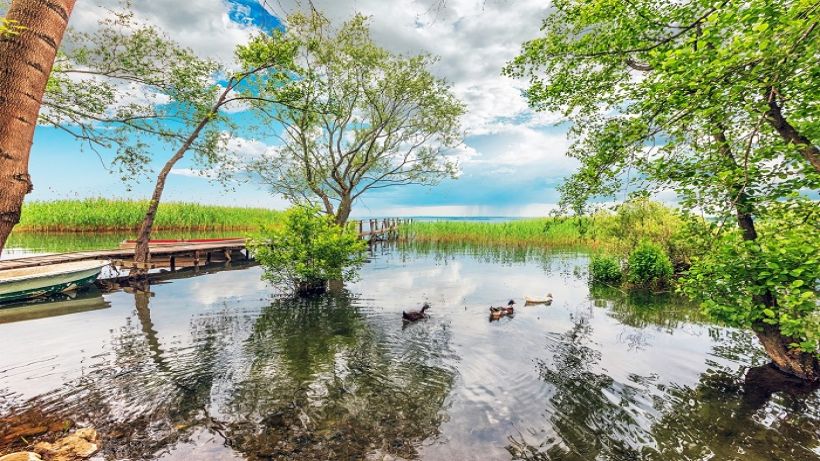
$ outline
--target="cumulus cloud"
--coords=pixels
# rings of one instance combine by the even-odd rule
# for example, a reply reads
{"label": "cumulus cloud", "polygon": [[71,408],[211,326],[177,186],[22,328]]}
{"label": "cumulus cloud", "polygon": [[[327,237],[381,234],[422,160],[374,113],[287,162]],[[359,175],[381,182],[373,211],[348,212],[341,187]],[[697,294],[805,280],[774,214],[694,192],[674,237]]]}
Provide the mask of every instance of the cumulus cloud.
{"label": "cumulus cloud", "polygon": [[[247,42],[251,35],[259,30],[256,26],[245,21],[236,21],[237,11],[243,5],[223,0],[200,0],[181,2],[174,0],[133,1],[132,8],[136,19],[158,26],[177,42],[193,50],[202,56],[217,60],[230,67],[236,45]],[[123,2],[119,0],[79,0],[75,7],[68,26],[79,31],[93,31],[97,26],[99,19],[110,14],[110,10],[118,10],[122,8]]]}

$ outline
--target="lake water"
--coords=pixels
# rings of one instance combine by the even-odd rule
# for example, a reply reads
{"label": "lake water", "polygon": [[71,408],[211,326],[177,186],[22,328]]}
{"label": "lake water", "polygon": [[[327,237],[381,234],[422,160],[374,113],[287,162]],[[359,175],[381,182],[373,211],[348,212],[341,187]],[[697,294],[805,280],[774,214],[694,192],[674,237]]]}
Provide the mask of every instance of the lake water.
{"label": "lake water", "polygon": [[[154,284],[149,293],[119,291],[103,294],[94,290],[58,304],[0,311],[0,415],[49,421],[66,419],[99,429],[105,459],[220,460],[244,459],[609,460],[820,460],[820,392],[784,379],[770,369],[752,334],[707,322],[692,305],[668,296],[628,297],[613,289],[589,289],[584,279],[588,256],[584,252],[418,247],[378,250],[354,284],[310,301],[279,297],[261,280],[259,267],[242,267]],[[490,322],[487,308],[512,298],[520,302],[513,317]],[[403,326],[400,311],[418,308],[425,300],[432,305],[429,320]],[[521,297],[542,295],[551,291],[555,301],[551,306],[523,306]]]}

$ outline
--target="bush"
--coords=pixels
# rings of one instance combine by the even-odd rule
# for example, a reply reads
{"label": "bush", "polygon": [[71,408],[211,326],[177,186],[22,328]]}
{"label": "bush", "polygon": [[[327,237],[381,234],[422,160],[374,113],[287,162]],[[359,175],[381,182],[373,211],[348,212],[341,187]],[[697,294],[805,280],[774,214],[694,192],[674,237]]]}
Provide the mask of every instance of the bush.
{"label": "bush", "polygon": [[334,219],[310,207],[294,207],[284,213],[282,225],[272,228],[264,227],[258,236],[249,239],[248,246],[254,257],[264,269],[263,278],[302,295],[324,291],[329,280],[349,281],[355,279],[364,261],[363,252],[366,246],[353,228],[343,228],[335,224]]}
{"label": "bush", "polygon": [[635,287],[644,288],[659,288],[667,285],[673,273],[673,268],[670,260],[666,253],[657,245],[647,242],[641,242],[631,253],[628,260],[628,282]]}
{"label": "bush", "polygon": [[600,284],[615,285],[620,283],[622,276],[620,262],[616,257],[608,255],[594,255],[591,260],[589,268],[589,282],[595,284]]}

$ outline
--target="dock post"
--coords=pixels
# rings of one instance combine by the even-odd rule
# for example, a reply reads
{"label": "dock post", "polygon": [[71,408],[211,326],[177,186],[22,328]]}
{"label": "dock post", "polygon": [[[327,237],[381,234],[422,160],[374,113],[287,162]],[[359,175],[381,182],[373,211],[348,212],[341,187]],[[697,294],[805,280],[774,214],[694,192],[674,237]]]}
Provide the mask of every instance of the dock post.
{"label": "dock post", "polygon": [[199,265],[200,253],[199,249],[194,252],[194,263],[195,269],[198,269]]}
{"label": "dock post", "polygon": [[169,263],[170,263],[170,270],[173,272],[177,271],[176,270],[176,257],[175,255],[171,255]]}

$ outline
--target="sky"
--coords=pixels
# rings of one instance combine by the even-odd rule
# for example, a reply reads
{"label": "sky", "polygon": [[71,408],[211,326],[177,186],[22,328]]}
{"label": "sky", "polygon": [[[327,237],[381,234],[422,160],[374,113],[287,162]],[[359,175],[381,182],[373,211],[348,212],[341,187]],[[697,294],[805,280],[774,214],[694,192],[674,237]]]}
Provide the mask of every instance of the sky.
{"label": "sky", "polygon": [[[547,13],[548,3],[542,0],[314,0],[313,4],[338,24],[358,12],[369,16],[372,36],[379,45],[397,53],[410,54],[429,53],[440,58],[431,71],[451,83],[454,94],[466,104],[467,112],[462,121],[466,136],[458,154],[462,160],[460,177],[432,187],[410,186],[382,189],[366,195],[355,205],[353,216],[541,216],[552,210],[558,199],[557,185],[578,166],[576,161],[564,155],[570,143],[567,137],[568,126],[555,114],[531,112],[522,94],[527,83],[501,76],[501,68],[518,53],[523,42],[538,35],[540,23]],[[252,34],[279,26],[286,12],[306,7],[294,0],[134,0],[133,9],[137,18],[160,26],[175,40],[199,54],[229,63],[235,46],[246,41]],[[35,187],[28,200],[44,200],[96,196],[136,198],[149,197],[152,183],[145,179],[136,184],[126,184],[106,169],[107,159],[81,149],[81,144],[56,129],[38,126],[31,155],[30,168]],[[191,172],[193,166],[183,160],[171,174],[162,199],[228,205],[285,208],[288,203],[259,184],[245,183],[226,188]],[[119,3],[115,0],[78,0],[69,26],[78,30],[93,30],[98,19]],[[238,149],[270,147],[263,140],[246,139],[236,143]],[[158,148],[151,152],[159,165],[169,154]]]}

